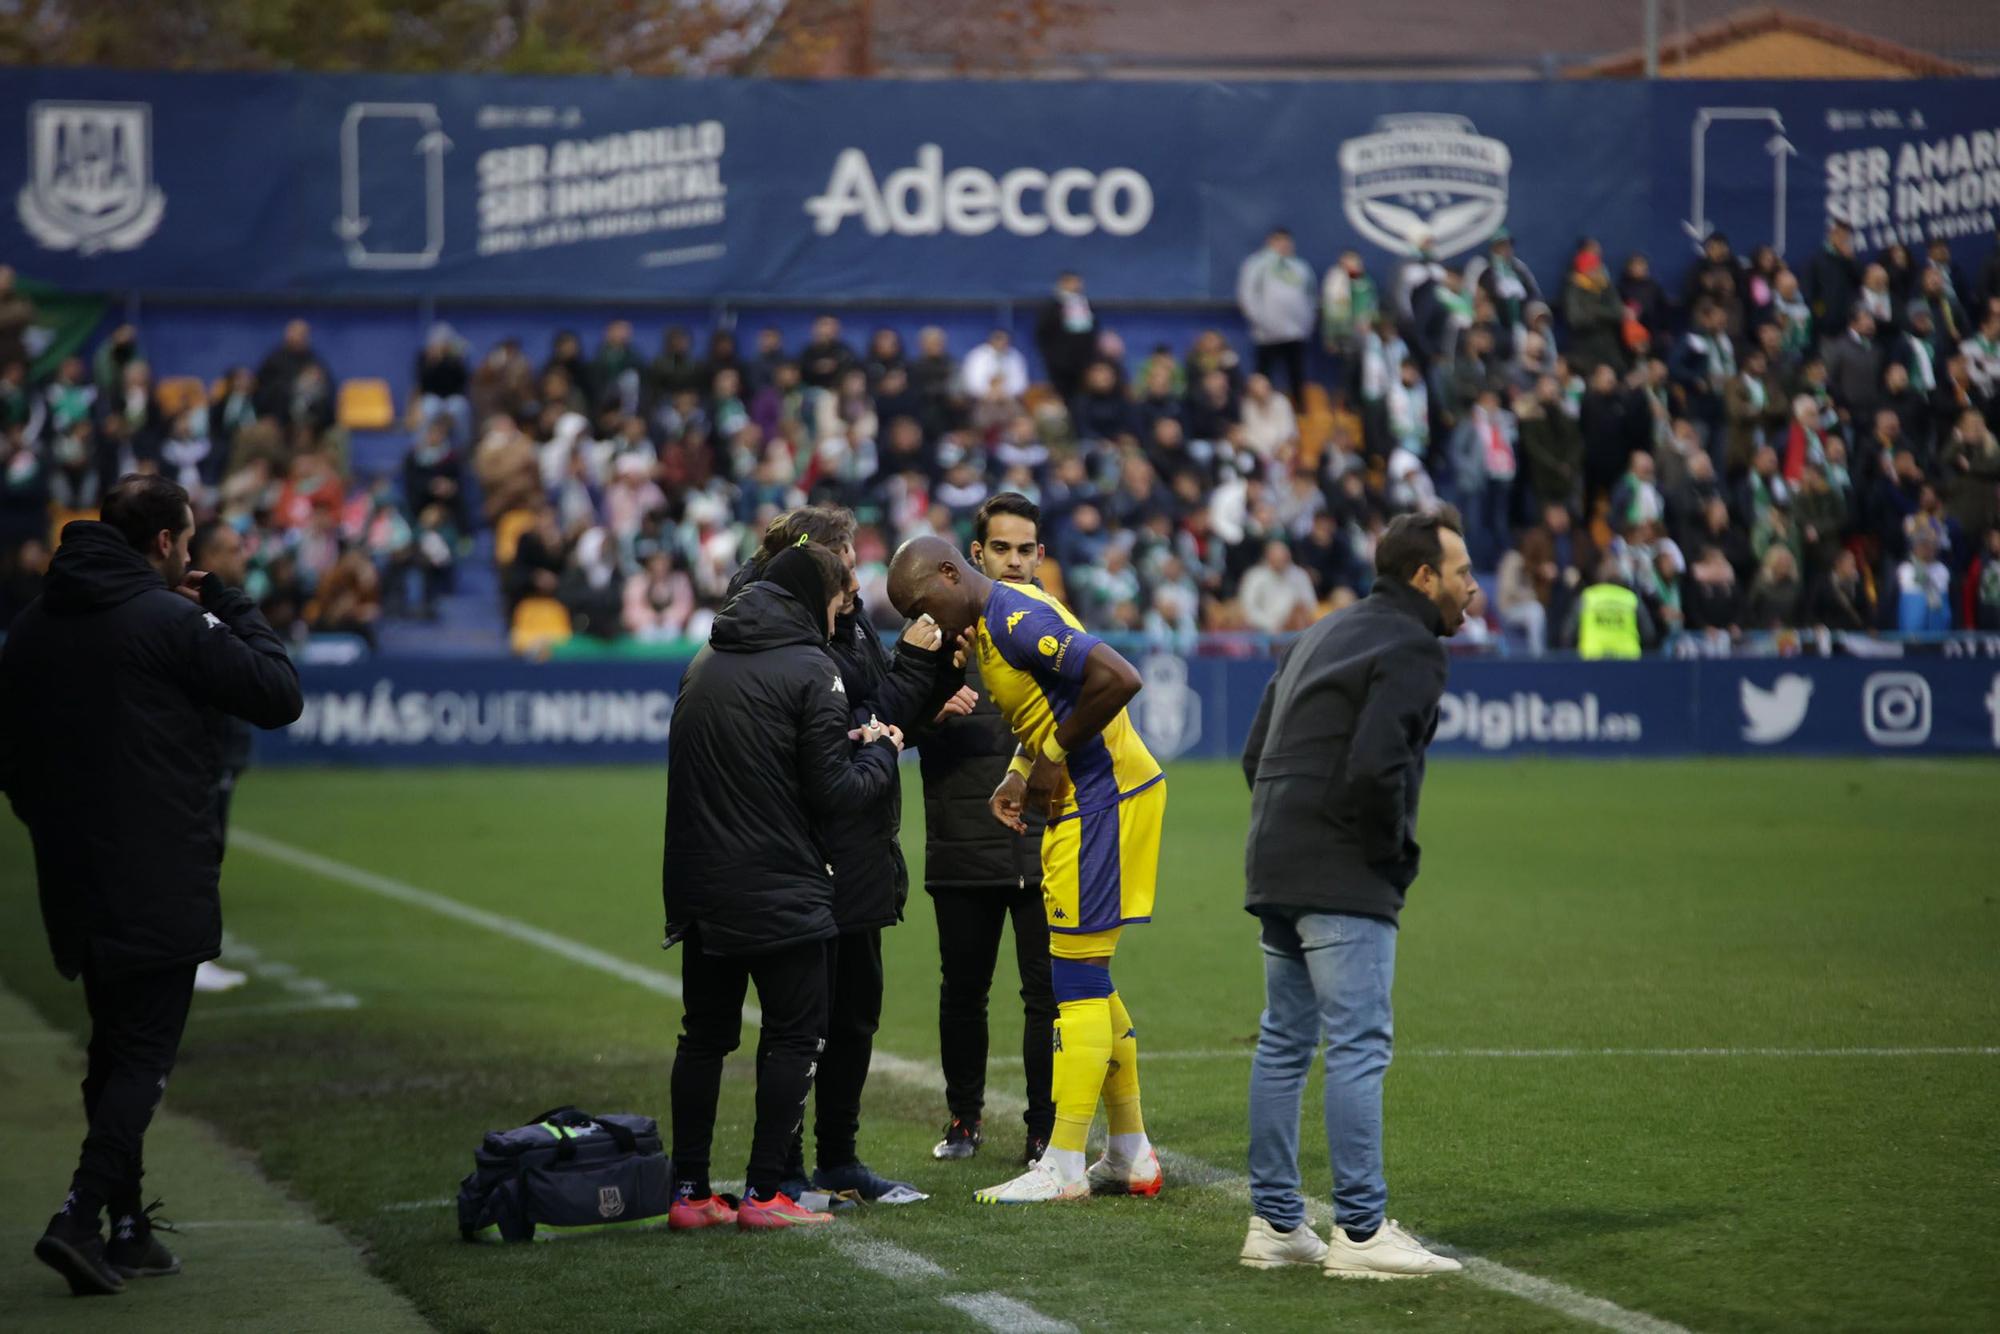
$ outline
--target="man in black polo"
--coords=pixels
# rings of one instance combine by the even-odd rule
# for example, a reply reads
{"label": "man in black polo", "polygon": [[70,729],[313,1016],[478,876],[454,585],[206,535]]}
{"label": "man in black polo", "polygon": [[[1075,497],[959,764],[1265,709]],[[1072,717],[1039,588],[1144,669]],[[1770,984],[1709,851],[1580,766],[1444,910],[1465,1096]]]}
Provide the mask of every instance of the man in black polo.
{"label": "man in black polo", "polygon": [[[1457,1271],[1459,1262],[1431,1252],[1387,1214],[1381,1145],[1382,1082],[1391,1054],[1391,995],[1399,914],[1418,869],[1417,803],[1448,668],[1441,640],[1457,632],[1478,593],[1455,512],[1407,515],[1393,520],[1376,546],[1377,577],[1368,598],[1315,624],[1290,647],[1259,705],[1242,760],[1253,793],[1246,863],[1246,908],[1261,919],[1267,993],[1249,1091],[1252,1216],[1240,1260],[1254,1269],[1314,1263],[1334,1277],[1396,1278]],[[1335,1221],[1330,1247],[1306,1223],[1298,1161],[1300,1102],[1310,1066],[1323,1042],[1326,1048],[1325,1120],[1334,1180]]]}
{"label": "man in black polo", "polygon": [[[1011,918],[1024,1008],[1023,1056],[1027,1095],[1025,1163],[1039,1161],[1054,1124],[1051,1035],[1057,1011],[1050,975],[1049,937],[1041,889],[1040,845],[1044,815],[1030,814],[1030,832],[1018,835],[997,820],[989,805],[1018,748],[1010,726],[984,691],[970,655],[966,663],[966,686],[977,696],[969,715],[947,715],[922,735],[921,757],[926,819],[925,888],[935,902],[942,974],[938,1024],[950,1122],[933,1152],[938,1159],[968,1159],[980,1148],[988,1045],[988,1000],[1002,935]],[[975,516],[970,558],[989,578],[1014,583],[1031,583],[1042,556],[1039,507],[1018,493],[1002,492],[985,501]]]}
{"label": "man in black polo", "polygon": [[[190,1005],[197,965],[220,951],[218,798],[223,762],[213,714],[227,713],[269,729],[290,724],[303,709],[298,677],[283,645],[247,596],[188,566],[188,545],[194,526],[187,492],[165,478],[134,475],[113,486],[102,506],[103,521],[66,525],[42,595],[16,619],[0,656],[0,782],[32,836],[43,918],[59,972],[83,980],[92,1027],[83,1092],[89,1128],[66,1202],[35,1246],[36,1256],[61,1272],[77,1295],[117,1293],[127,1278],[176,1273],[179,1263],[153,1236],[140,1202],[143,1138],[172,1070]],[[114,1230],[108,1246],[100,1234],[100,1216],[108,1207]]]}

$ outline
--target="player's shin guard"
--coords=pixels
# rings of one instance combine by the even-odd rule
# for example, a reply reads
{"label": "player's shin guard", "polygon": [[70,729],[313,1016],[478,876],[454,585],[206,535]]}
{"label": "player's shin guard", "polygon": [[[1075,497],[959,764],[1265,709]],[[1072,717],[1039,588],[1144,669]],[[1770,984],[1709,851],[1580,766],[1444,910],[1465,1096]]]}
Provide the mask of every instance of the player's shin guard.
{"label": "player's shin guard", "polygon": [[1113,1031],[1110,978],[1107,968],[1059,958],[1052,960],[1052,981],[1059,1008],[1053,1036],[1053,1095],[1056,1118],[1049,1146],[1080,1163],[1113,1050]]}
{"label": "player's shin guard", "polygon": [[1103,1081],[1102,1092],[1114,1154],[1121,1146],[1120,1137],[1134,1137],[1121,1143],[1143,1151],[1145,1131],[1140,1102],[1140,1090],[1136,1028],[1120,996],[1114,991],[1108,998],[1113,1037],[1112,1058]]}

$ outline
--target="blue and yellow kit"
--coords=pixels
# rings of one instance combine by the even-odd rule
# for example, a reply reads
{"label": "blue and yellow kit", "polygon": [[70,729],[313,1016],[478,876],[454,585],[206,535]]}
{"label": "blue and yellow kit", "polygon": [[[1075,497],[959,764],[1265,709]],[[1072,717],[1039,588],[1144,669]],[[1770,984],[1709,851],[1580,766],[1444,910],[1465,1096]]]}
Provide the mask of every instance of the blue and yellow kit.
{"label": "blue and yellow kit", "polygon": [[[1121,926],[1151,920],[1166,796],[1164,774],[1122,709],[1101,734],[1069,751],[1066,763],[1068,785],[1058,793],[1043,842],[1043,889],[1054,956],[1086,959],[1112,953]],[[1099,643],[1058,600],[1033,587],[996,582],[977,625],[978,666],[987,691],[1023,746],[1035,755],[1077,704],[1088,653]]]}

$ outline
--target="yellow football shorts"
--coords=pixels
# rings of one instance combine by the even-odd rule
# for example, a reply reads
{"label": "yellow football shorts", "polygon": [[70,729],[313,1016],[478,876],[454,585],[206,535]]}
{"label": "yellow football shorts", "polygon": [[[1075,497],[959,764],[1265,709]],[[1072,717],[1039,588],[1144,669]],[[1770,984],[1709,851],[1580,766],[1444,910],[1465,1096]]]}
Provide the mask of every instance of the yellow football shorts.
{"label": "yellow football shorts", "polygon": [[1042,844],[1043,892],[1053,957],[1094,958],[1113,954],[1122,926],[1149,921],[1153,912],[1159,852],[1166,806],[1166,787],[1163,776],[1108,807],[1056,817],[1047,827]]}

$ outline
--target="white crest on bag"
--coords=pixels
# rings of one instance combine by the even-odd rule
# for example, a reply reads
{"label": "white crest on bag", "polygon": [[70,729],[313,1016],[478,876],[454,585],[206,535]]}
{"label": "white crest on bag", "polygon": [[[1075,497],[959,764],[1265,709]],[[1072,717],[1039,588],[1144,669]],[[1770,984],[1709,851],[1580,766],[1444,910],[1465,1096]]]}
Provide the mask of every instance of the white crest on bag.
{"label": "white crest on bag", "polygon": [[625,1207],[620,1189],[615,1186],[600,1187],[598,1194],[598,1211],[601,1217],[612,1218],[622,1214]]}
{"label": "white crest on bag", "polygon": [[22,227],[44,248],[90,254],[138,247],[158,229],[164,210],[164,196],[151,177],[151,107],[142,103],[37,102],[30,105],[28,123],[30,178],[16,197]]}

